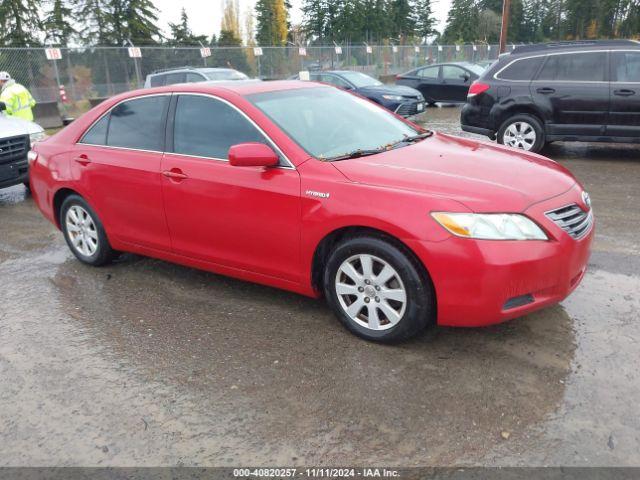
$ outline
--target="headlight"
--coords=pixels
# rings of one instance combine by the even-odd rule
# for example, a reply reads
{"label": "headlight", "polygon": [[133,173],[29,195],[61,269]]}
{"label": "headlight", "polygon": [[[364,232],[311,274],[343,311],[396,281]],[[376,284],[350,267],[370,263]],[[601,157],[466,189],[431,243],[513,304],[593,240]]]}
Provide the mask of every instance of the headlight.
{"label": "headlight", "polygon": [[382,95],[383,98],[387,100],[394,101],[402,101],[403,99],[403,97],[398,95]]}
{"label": "headlight", "polygon": [[548,240],[547,236],[538,225],[524,215],[516,214],[480,214],[433,212],[432,216],[438,223],[451,233],[460,237],[489,240]]}
{"label": "headlight", "polygon": [[30,143],[32,144],[36,142],[45,140],[48,136],[47,135],[44,131],[34,133],[30,134]]}

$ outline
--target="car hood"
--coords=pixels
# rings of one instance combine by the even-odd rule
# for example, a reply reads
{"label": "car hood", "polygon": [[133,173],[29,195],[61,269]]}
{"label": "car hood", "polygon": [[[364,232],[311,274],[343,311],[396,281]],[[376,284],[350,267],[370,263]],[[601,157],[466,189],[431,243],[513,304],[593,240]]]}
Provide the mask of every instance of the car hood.
{"label": "car hood", "polygon": [[421,93],[417,90],[413,88],[405,86],[395,85],[382,85],[378,86],[372,86],[362,87],[356,90],[359,94],[370,94],[381,95],[385,94],[392,95],[397,95],[415,97],[421,96]]}
{"label": "car hood", "polygon": [[43,131],[42,127],[35,123],[17,118],[8,116],[4,113],[0,113],[0,138],[37,133]]}
{"label": "car hood", "polygon": [[570,172],[555,162],[540,156],[493,144],[436,133],[433,137],[409,146],[362,158],[333,162],[334,166],[353,182],[418,191],[458,201],[474,212],[519,212],[538,202],[566,192],[577,182]]}

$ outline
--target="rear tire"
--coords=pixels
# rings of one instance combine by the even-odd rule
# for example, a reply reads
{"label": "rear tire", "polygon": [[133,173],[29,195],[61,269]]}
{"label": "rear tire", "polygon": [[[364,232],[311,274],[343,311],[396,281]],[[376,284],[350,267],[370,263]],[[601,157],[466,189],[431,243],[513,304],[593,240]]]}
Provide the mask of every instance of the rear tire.
{"label": "rear tire", "polygon": [[81,262],[94,266],[100,266],[109,263],[117,256],[117,252],[113,250],[108,240],[102,224],[96,213],[88,203],[81,197],[77,195],[70,195],[63,202],[60,209],[59,223],[67,243],[72,252]]}
{"label": "rear tire", "polygon": [[410,338],[435,323],[435,300],[431,281],[418,262],[407,252],[382,238],[365,236],[349,238],[338,244],[329,256],[325,269],[323,284],[326,299],[340,321],[353,333],[367,340],[386,343],[401,341]]}
{"label": "rear tire", "polygon": [[545,135],[543,126],[540,120],[535,116],[528,114],[516,114],[505,121],[500,127],[497,134],[497,139],[498,143],[515,148],[536,153],[542,150],[545,144]]}

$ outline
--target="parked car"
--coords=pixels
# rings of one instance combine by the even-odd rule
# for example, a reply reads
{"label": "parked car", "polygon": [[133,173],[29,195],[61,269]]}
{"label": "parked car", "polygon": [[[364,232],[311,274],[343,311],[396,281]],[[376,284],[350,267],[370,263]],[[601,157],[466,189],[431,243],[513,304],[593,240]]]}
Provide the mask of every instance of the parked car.
{"label": "parked car", "polygon": [[470,87],[467,103],[461,111],[462,130],[485,135],[505,145],[535,152],[539,151],[550,141],[622,142],[640,143],[640,44],[633,41],[580,41],[521,46],[504,55]]}
{"label": "parked car", "polygon": [[484,72],[484,68],[476,64],[467,62],[448,63],[436,64],[424,66],[396,76],[396,84],[411,87],[420,91],[429,105],[433,105],[437,102],[450,103],[465,103],[470,85]]}
{"label": "parked car", "polygon": [[[37,141],[43,140],[46,136],[44,130],[36,123],[13,117],[8,116],[4,113],[0,113],[0,188],[4,188],[15,185],[23,184],[28,187],[29,185],[29,177],[27,155],[31,144]],[[6,105],[0,101],[0,112],[6,109]]]}
{"label": "parked car", "polygon": [[475,62],[474,63],[479,66],[485,69],[489,68],[492,64],[496,62],[497,60],[493,59],[495,60],[483,60]]}
{"label": "parked car", "polygon": [[250,78],[242,72],[229,68],[203,68],[183,67],[179,68],[158,71],[151,74],[147,75],[145,82],[145,88],[155,87],[183,83],[190,83],[208,81],[223,81],[246,80]]}
{"label": "parked car", "polygon": [[109,99],[48,140],[36,144],[30,155],[33,198],[43,214],[61,230],[73,254],[84,264],[104,265],[121,252],[133,252],[317,297],[323,294],[344,326],[368,340],[394,341],[409,337],[431,325],[478,326],[500,322],[560,301],[578,286],[585,272],[594,230],[589,197],[567,169],[543,157],[502,146],[427,131],[358,96],[329,86],[299,81],[266,82],[196,83],[129,92]]}
{"label": "parked car", "polygon": [[[412,116],[423,112],[425,104],[422,94],[418,91],[412,88],[393,85],[386,85],[372,77],[363,73],[354,71],[339,71],[309,71],[310,80],[327,83],[363,96],[404,117]],[[298,79],[298,74],[291,79]]]}

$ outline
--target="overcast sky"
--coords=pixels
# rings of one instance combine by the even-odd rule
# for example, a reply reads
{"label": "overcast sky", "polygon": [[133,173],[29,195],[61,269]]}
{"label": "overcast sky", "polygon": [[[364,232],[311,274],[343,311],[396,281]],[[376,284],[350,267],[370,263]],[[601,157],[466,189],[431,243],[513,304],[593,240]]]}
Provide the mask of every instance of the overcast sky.
{"label": "overcast sky", "polygon": [[[220,28],[222,6],[223,0],[182,0],[178,2],[174,0],[153,0],[159,11],[160,26],[168,33],[168,22],[178,22],[181,8],[185,7],[194,34],[203,34],[209,36],[213,33],[218,33]],[[438,29],[440,30],[444,27],[451,0],[435,0],[433,8],[435,15],[438,20]],[[302,15],[300,9],[303,0],[291,0],[292,8],[290,14],[292,23],[296,24],[300,23]],[[243,17],[248,7],[253,8],[256,0],[240,0],[240,9]]]}

